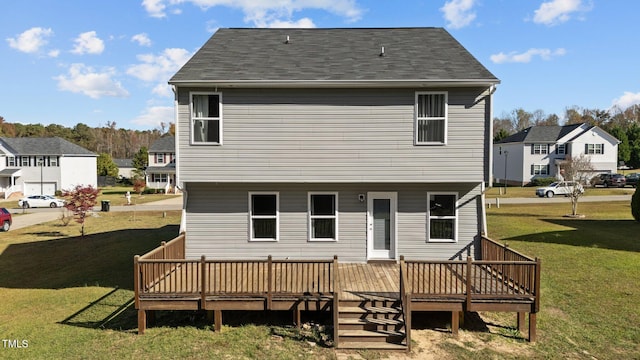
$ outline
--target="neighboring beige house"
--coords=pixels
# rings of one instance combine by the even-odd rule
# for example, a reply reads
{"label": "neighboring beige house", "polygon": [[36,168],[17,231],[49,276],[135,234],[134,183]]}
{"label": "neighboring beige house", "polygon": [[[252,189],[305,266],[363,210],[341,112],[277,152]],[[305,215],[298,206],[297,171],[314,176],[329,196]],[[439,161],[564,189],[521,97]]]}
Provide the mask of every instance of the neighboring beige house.
{"label": "neighboring beige house", "polygon": [[113,161],[118,167],[118,176],[119,178],[128,179],[132,179],[133,177],[133,172],[135,169],[132,164],[133,160],[131,159],[113,159]]}
{"label": "neighboring beige house", "polygon": [[59,137],[41,138],[14,138],[0,137],[0,195],[6,199],[13,195],[16,196],[41,194],[46,195],[53,195],[59,190],[70,189],[77,185],[88,185],[97,186],[97,175],[96,154]]}
{"label": "neighboring beige house", "polygon": [[176,174],[175,137],[171,135],[165,135],[154,142],[148,149],[148,166],[146,170],[146,179],[147,187],[158,190],[162,189],[166,194],[175,192]]}
{"label": "neighboring beige house", "polygon": [[[484,227],[483,192],[491,174],[492,95],[499,81],[443,28],[415,28],[363,29],[219,29],[206,43],[169,81],[176,91],[176,167],[179,184],[185,191],[183,229],[187,230],[186,259],[199,259],[202,255],[219,259],[263,259],[268,253],[277,258],[329,258],[337,253],[344,262],[365,262],[373,260],[397,260],[402,253],[414,259],[462,259],[474,253]],[[158,173],[158,154],[164,153],[163,163],[170,162],[170,146],[154,147],[150,149],[150,172]]]}
{"label": "neighboring beige house", "polygon": [[574,124],[562,126],[532,126],[493,144],[493,174],[498,182],[504,183],[506,178],[507,184],[520,186],[528,184],[536,177],[555,177],[562,180],[562,164],[566,159],[584,154],[590,158],[593,170],[591,175],[585,174],[586,179],[598,173],[615,173],[617,168],[617,160],[619,140],[614,137],[599,127],[586,124]]}

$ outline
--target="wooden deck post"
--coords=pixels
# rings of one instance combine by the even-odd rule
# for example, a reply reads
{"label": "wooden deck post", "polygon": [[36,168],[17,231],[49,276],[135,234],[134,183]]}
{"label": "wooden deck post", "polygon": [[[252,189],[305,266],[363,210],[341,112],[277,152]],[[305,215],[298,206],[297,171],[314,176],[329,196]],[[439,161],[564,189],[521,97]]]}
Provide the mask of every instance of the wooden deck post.
{"label": "wooden deck post", "polygon": [[138,312],[138,334],[143,335],[146,329],[146,311],[141,309],[139,309]]}
{"label": "wooden deck post", "polygon": [[166,259],[166,242],[164,241],[161,242],[162,254],[162,259]]}
{"label": "wooden deck post", "polygon": [[217,309],[215,310],[214,311],[214,329],[216,332],[220,332],[221,331],[222,319],[222,310]]}
{"label": "wooden deck post", "polygon": [[529,312],[529,342],[535,342],[536,340],[536,313],[531,312],[530,314]]}
{"label": "wooden deck post", "polygon": [[452,314],[451,319],[452,335],[456,337],[458,336],[459,328],[459,324],[460,312],[456,310],[455,310],[450,313]]}
{"label": "wooden deck post", "polygon": [[206,269],[205,255],[203,255],[202,254],[200,263],[201,279],[200,290],[201,298],[201,302],[200,307],[202,308],[206,308],[206,296],[208,288],[208,273]]}
{"label": "wooden deck post", "polygon": [[517,329],[520,333],[524,333],[525,331],[525,312],[518,312],[517,315]]}
{"label": "wooden deck post", "polygon": [[334,348],[339,348],[339,309],[340,285],[340,281],[338,263],[338,256],[334,254],[333,267],[334,265],[333,274],[333,301],[332,305],[333,319],[333,332]]}
{"label": "wooden deck post", "polygon": [[471,308],[472,301],[471,297],[472,293],[471,286],[473,274],[473,266],[471,257],[467,257],[467,265],[466,263],[467,268],[466,289],[466,308],[469,309]]}
{"label": "wooden deck post", "polygon": [[273,283],[272,272],[272,256],[268,254],[267,265],[268,269],[267,270],[267,283],[268,281],[267,288],[267,308],[269,311],[272,307],[272,298],[273,288],[272,281]]}
{"label": "wooden deck post", "polygon": [[135,254],[134,259],[134,296],[135,308],[139,310],[140,304],[139,294],[140,280],[140,269],[139,260],[140,256]]}

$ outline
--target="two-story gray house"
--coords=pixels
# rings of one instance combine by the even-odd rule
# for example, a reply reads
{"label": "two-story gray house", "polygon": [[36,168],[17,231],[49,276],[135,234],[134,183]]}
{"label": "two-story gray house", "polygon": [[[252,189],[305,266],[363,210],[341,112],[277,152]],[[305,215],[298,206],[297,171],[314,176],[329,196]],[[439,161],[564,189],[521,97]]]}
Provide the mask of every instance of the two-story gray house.
{"label": "two-story gray house", "polygon": [[183,220],[187,259],[200,257],[238,259],[274,257],[298,259],[338,256],[343,261],[397,260],[401,254],[416,259],[451,259],[474,255],[474,245],[484,228],[482,192],[491,175],[492,94],[499,81],[443,28],[354,28],[346,29],[219,29],[204,45],[170,80],[176,95],[176,167],[178,184],[185,191]]}

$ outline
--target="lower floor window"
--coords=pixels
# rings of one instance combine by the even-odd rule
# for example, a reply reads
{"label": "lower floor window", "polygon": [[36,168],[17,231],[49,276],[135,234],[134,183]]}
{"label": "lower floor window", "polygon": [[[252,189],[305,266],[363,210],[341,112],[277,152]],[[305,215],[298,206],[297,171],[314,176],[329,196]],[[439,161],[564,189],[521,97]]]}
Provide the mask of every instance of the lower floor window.
{"label": "lower floor window", "polygon": [[249,193],[250,221],[250,241],[277,241],[279,233],[278,214],[279,202],[277,193]]}
{"label": "lower floor window", "polygon": [[308,205],[309,225],[309,240],[314,241],[331,240],[335,241],[338,239],[337,232],[337,193],[309,193]]}
{"label": "lower floor window", "polygon": [[168,174],[151,174],[151,182],[167,182],[168,180]]}
{"label": "lower floor window", "polygon": [[457,241],[457,193],[428,193],[428,207],[427,212],[428,216],[427,225],[428,241],[449,241],[453,242]]}

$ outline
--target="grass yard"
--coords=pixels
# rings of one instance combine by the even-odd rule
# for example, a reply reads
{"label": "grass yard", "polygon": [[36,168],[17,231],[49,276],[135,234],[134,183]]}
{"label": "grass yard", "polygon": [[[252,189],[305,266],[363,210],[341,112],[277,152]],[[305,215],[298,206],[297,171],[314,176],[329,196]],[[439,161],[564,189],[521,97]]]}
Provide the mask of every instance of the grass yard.
{"label": "grass yard", "polygon": [[[137,212],[134,218],[132,213],[110,212],[88,220],[91,233],[82,240],[76,223],[62,227],[58,221],[0,234],[0,338],[29,347],[10,348],[0,344],[0,359],[48,358],[149,358],[298,359],[302,358],[325,359],[406,359],[403,353],[382,354],[370,351],[346,353],[324,346],[322,327],[313,327],[299,331],[284,324],[266,325],[241,313],[226,317],[222,333],[213,333],[211,325],[202,314],[193,312],[159,312],[156,326],[151,326],[143,336],[136,335],[136,313],[132,305],[132,258],[157,246],[159,242],[173,238],[178,230],[180,212],[167,212],[166,218],[159,212]],[[451,337],[441,324],[427,325],[436,315],[414,317],[414,352],[408,359],[507,359],[511,358],[564,359],[637,359],[640,352],[640,287],[640,224],[632,221],[628,203],[580,203],[579,211],[587,215],[585,219],[564,219],[568,205],[505,205],[487,210],[490,237],[504,240],[513,248],[542,259],[542,304],[538,319],[538,343],[528,344],[515,329],[515,315],[495,313],[467,314],[458,339]],[[287,312],[283,317],[287,323],[291,315]]]}
{"label": "grass yard", "polygon": [[[535,195],[536,187],[529,187],[508,187],[506,193],[501,193],[501,189],[503,192],[505,188],[495,187],[491,188],[486,191],[486,195],[487,199],[499,197],[502,198],[534,198],[538,197]],[[607,188],[597,187],[599,188],[586,187],[584,196],[622,195],[630,195],[634,193],[635,189],[630,187],[620,188]]]}

